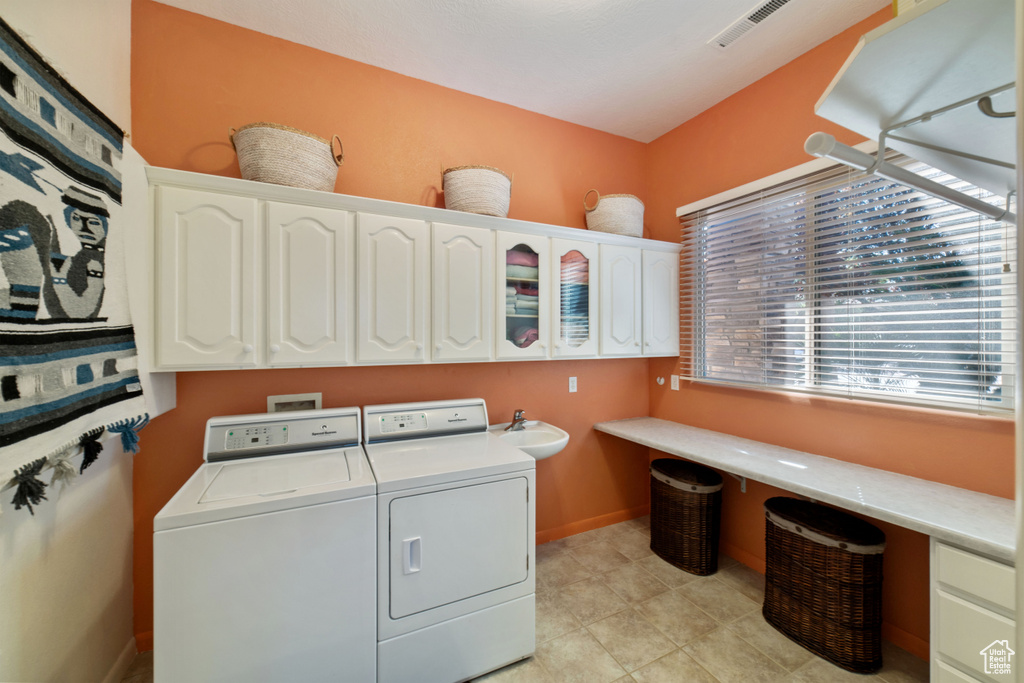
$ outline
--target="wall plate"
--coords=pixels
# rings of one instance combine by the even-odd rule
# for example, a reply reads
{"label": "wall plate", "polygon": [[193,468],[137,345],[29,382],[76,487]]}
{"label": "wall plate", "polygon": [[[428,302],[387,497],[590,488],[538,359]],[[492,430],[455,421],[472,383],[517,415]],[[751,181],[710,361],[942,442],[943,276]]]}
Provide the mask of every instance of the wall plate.
{"label": "wall plate", "polygon": [[313,393],[269,396],[267,398],[267,413],[294,411],[299,410],[322,409],[322,392]]}

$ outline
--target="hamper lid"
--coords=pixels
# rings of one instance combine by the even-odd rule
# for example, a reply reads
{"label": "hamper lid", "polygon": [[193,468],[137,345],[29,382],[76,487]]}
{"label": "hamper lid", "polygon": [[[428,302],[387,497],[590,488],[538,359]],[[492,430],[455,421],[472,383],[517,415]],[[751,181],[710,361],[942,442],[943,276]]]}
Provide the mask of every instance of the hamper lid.
{"label": "hamper lid", "polygon": [[663,458],[652,461],[650,468],[651,475],[664,483],[679,489],[703,493],[710,493],[720,490],[723,485],[723,480],[721,475],[710,468],[696,463],[674,458]]}
{"label": "hamper lid", "polygon": [[862,554],[873,554],[882,552],[886,540],[884,532],[872,524],[840,510],[809,501],[786,497],[773,497],[764,502],[767,519],[774,524],[823,544]]}

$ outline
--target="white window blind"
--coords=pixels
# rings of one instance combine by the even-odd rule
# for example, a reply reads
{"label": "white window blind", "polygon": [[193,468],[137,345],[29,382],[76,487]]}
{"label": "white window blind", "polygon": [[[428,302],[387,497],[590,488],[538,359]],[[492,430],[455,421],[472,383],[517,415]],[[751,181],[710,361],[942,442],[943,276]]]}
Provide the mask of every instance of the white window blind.
{"label": "white window blind", "polygon": [[[768,389],[810,392],[986,412],[1012,411],[1016,317],[1016,264],[1013,228],[896,183],[837,166],[682,216],[681,341],[680,374],[693,380]],[[939,182],[999,205],[1005,200],[906,157],[890,154],[889,160]]]}

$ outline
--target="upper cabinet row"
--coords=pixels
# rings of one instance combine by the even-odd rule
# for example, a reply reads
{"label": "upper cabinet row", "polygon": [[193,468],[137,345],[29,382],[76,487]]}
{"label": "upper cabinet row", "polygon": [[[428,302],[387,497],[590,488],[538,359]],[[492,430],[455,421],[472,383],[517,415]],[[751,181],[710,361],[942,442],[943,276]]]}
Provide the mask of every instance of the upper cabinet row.
{"label": "upper cabinet row", "polygon": [[287,202],[179,186],[155,185],[156,310],[155,353],[157,369],[170,370],[476,361],[678,354],[678,248],[654,249],[454,224],[420,218]]}

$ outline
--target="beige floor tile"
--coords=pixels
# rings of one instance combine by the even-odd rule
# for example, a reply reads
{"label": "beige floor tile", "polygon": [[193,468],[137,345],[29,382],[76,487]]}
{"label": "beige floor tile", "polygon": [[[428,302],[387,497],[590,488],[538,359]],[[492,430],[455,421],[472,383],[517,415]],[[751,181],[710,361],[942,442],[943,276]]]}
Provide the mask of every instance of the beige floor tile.
{"label": "beige floor tile", "polygon": [[580,628],[582,624],[572,613],[564,602],[562,596],[558,593],[538,595],[536,599],[536,643],[539,644]]}
{"label": "beige floor tile", "polygon": [[556,554],[561,553],[569,549],[565,538],[552,541],[536,546],[536,555],[538,562],[543,558]]}
{"label": "beige floor tile", "polygon": [[636,608],[644,617],[678,645],[682,646],[718,627],[720,624],[676,591],[669,591],[637,605]]}
{"label": "beige floor tile", "polygon": [[682,650],[675,650],[662,658],[633,672],[632,677],[638,683],[718,683],[716,679],[713,677]]}
{"label": "beige floor tile", "polygon": [[720,622],[725,623],[732,621],[753,611],[762,608],[760,604],[740,594],[734,589],[712,576],[698,581],[691,582],[680,587],[676,590],[707,613]]}
{"label": "beige floor tile", "polygon": [[553,554],[537,560],[536,583],[538,593],[549,589],[556,588],[588,578],[593,574],[567,551]]}
{"label": "beige floor tile", "polygon": [[472,680],[489,683],[558,683],[544,669],[535,656],[515,663]]}
{"label": "beige floor tile", "polygon": [[882,680],[879,676],[859,674],[844,670],[817,656],[813,656],[809,662],[795,671],[793,675],[795,680],[804,683],[868,683]]}
{"label": "beige floor tile", "polygon": [[594,573],[603,573],[623,565],[627,564],[631,561],[606,541],[598,541],[593,543],[571,549],[569,553],[582,565]]}
{"label": "beige floor tile", "polygon": [[545,670],[553,679],[562,683],[609,683],[622,677],[626,672],[585,628],[564,635],[538,646],[535,658],[539,660]]}
{"label": "beige floor tile", "polygon": [[670,590],[667,586],[641,567],[634,563],[630,563],[599,576],[599,578],[617,594],[628,603],[633,604],[645,601],[655,596]]}
{"label": "beige floor tile", "polygon": [[611,526],[595,529],[568,537],[565,540],[569,548],[576,548],[598,542],[605,541],[629,529],[625,527],[619,528],[617,524]]}
{"label": "beige floor tile", "polygon": [[624,532],[609,539],[608,542],[617,550],[629,559],[633,561],[654,555],[650,548],[650,541],[649,537],[634,529],[627,528]]}
{"label": "beige floor tile", "polygon": [[815,655],[800,645],[791,640],[765,621],[760,611],[755,611],[731,623],[727,627],[757,649],[789,671],[793,671],[805,664]]}
{"label": "beige floor tile", "polygon": [[627,608],[627,604],[597,577],[584,580],[559,588],[559,595],[564,605],[585,625],[606,617]]}
{"label": "beige floor tile", "polygon": [[675,644],[667,638],[655,627],[634,610],[629,609],[591,624],[587,628],[590,632],[628,673],[647,664],[676,649]]}
{"label": "beige floor tile", "polygon": [[681,649],[722,683],[772,683],[784,681],[790,675],[787,671],[728,629],[722,627],[691,642]]}
{"label": "beige floor tile", "polygon": [[888,642],[883,642],[883,667],[878,673],[878,677],[889,683],[927,683],[930,674],[928,662]]}
{"label": "beige floor tile", "polygon": [[676,588],[700,578],[696,575],[679,569],[656,555],[651,555],[635,562],[671,588]]}
{"label": "beige floor tile", "polygon": [[644,516],[628,520],[623,523],[638,531],[645,533],[649,536],[650,524],[650,518],[649,514]]}
{"label": "beige floor tile", "polygon": [[763,604],[765,579],[764,575],[737,561],[727,566],[720,566],[719,570],[715,576],[721,581],[734,588],[747,597],[758,603]]}

